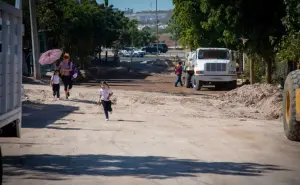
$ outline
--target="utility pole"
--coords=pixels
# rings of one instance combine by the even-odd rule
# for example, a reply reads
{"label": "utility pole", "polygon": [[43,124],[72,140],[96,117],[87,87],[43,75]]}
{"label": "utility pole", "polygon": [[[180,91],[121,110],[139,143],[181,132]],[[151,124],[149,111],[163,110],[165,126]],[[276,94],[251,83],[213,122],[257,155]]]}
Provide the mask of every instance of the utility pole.
{"label": "utility pole", "polygon": [[[104,0],[105,8],[105,22],[107,27],[107,25],[108,19],[107,21],[108,15],[107,17],[108,5],[109,4],[108,0]],[[108,41],[105,41],[105,64],[107,64],[108,57],[107,44],[106,42]]]}
{"label": "utility pole", "polygon": [[248,40],[249,39],[242,38],[241,39],[243,43],[244,48],[243,51],[243,73],[245,69],[245,50],[244,52],[245,48],[245,45]]}
{"label": "utility pole", "polygon": [[159,42],[158,33],[158,7],[157,0],[156,1],[156,30],[157,44],[157,50],[156,57],[158,62],[158,51],[159,53],[158,46]]}
{"label": "utility pole", "polygon": [[254,60],[253,62],[254,58],[251,58],[250,63],[250,83],[251,85],[254,84]]}
{"label": "utility pole", "polygon": [[34,69],[34,78],[39,80],[40,78],[41,80],[40,68],[40,64],[38,63],[39,57],[39,48],[38,35],[37,28],[36,11],[36,4],[35,0],[29,0],[30,18],[31,30],[32,48],[33,63]]}

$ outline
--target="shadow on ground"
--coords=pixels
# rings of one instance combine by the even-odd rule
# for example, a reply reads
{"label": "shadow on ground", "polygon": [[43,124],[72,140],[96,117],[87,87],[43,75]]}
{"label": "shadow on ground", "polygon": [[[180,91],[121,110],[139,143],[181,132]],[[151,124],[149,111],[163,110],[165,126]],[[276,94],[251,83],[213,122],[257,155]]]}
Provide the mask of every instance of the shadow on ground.
{"label": "shadow on ground", "polygon": [[275,171],[286,170],[274,165],[270,165],[253,163],[215,162],[203,162],[195,160],[185,159],[180,159],[155,156],[123,156],[101,155],[70,155],[66,156],[56,155],[25,155],[21,156],[7,156],[3,157],[3,162],[5,166],[5,176],[23,176],[27,178],[42,178],[47,179],[49,175],[55,176],[60,175],[64,176],[69,175],[111,176],[133,176],[141,178],[158,179],[164,179],[178,177],[192,177],[201,174],[237,175],[240,176],[261,176],[265,173]]}
{"label": "shadow on ground", "polygon": [[55,121],[60,120],[64,117],[73,112],[79,110],[79,108],[74,106],[70,106],[57,104],[45,104],[28,101],[24,101],[23,104],[22,109],[23,113],[22,118],[22,128],[44,128],[48,125],[53,124]]}

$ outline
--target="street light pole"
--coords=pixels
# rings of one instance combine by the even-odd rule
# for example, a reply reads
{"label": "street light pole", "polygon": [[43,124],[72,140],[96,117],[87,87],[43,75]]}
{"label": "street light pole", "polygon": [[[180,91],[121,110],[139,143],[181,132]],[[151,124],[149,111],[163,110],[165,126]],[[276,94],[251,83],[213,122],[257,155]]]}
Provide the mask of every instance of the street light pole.
{"label": "street light pole", "polygon": [[35,79],[39,79],[41,78],[40,69],[40,64],[38,63],[39,57],[39,51],[38,34],[37,29],[36,12],[36,5],[35,0],[29,0],[30,19],[31,27],[32,48],[33,63],[34,69],[34,77]]}
{"label": "street light pole", "polygon": [[158,50],[159,52],[158,47],[159,42],[158,33],[158,7],[157,0],[156,1],[156,30],[157,44],[157,50],[156,57],[158,62]]}
{"label": "street light pole", "polygon": [[[243,73],[245,69],[245,52],[243,48]],[[243,43],[244,49],[245,47],[245,45],[248,40],[249,39],[242,38],[241,39]]]}

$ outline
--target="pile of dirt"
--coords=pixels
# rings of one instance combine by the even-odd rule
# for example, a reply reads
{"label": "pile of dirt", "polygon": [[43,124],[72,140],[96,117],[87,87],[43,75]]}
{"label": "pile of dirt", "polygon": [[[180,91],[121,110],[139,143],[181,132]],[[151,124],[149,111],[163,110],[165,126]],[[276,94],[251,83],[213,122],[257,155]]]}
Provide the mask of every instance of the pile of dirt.
{"label": "pile of dirt", "polygon": [[232,103],[239,103],[244,105],[248,107],[252,107],[261,110],[264,114],[267,119],[277,119],[281,117],[282,115],[282,91],[277,87],[273,85],[267,84],[256,84],[252,85],[245,85],[241,87],[218,96],[218,99]]}

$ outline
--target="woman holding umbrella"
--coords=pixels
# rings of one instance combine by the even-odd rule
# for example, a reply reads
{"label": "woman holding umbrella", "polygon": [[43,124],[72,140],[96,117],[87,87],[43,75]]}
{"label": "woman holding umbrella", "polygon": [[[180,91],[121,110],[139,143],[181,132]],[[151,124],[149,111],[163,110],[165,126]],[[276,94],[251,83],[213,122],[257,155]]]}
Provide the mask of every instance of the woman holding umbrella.
{"label": "woman holding umbrella", "polygon": [[73,65],[70,59],[70,55],[67,53],[65,53],[63,57],[63,61],[60,64],[58,68],[60,71],[62,75],[62,80],[64,84],[64,88],[66,97],[66,99],[68,99],[70,95],[70,90],[72,89],[72,85],[73,85],[71,72],[72,72]]}

